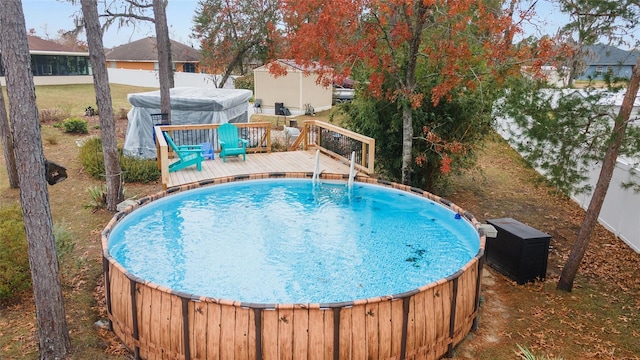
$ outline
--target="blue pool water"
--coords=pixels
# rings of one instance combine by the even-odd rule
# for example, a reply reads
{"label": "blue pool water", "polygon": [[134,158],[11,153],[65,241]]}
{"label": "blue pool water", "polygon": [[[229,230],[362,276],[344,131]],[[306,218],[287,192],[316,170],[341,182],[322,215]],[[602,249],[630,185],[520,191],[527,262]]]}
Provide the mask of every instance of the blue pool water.
{"label": "blue pool water", "polygon": [[374,185],[355,183],[350,192],[344,183],[324,183],[314,187],[309,179],[270,179],[237,182],[200,188],[162,198],[138,209],[122,219],[114,228],[109,238],[109,253],[133,275],[176,290],[195,295],[258,303],[319,303],[340,302],[405,292],[453,274],[478,253],[479,247],[478,232],[463,219],[457,219],[452,211],[429,200],[409,193]]}

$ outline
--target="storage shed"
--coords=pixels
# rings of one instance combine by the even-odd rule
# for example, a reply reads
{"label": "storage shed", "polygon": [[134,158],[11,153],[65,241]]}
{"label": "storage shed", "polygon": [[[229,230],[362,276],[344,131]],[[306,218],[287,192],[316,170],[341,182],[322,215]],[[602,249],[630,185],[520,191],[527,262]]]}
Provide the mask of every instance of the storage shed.
{"label": "storage shed", "polygon": [[276,103],[280,103],[294,115],[300,114],[304,114],[304,104],[311,104],[316,111],[320,111],[330,109],[332,105],[332,89],[330,85],[326,87],[316,83],[317,77],[317,73],[311,69],[307,69],[307,75],[303,67],[290,60],[276,60],[280,66],[282,66],[287,70],[287,74],[282,76],[275,76],[269,72],[269,64],[254,69],[254,83],[255,99],[260,99],[263,111],[270,113],[275,113]]}
{"label": "storage shed", "polygon": [[[170,89],[171,115],[171,121],[173,125],[197,124],[215,124],[248,122],[248,101],[252,95],[251,90],[235,89],[213,89],[183,87]],[[153,123],[151,114],[160,113],[160,90],[151,92],[128,94],[128,100],[133,107],[128,114],[128,124],[123,151],[123,155],[147,159],[152,159],[156,157],[156,148],[153,133]]]}

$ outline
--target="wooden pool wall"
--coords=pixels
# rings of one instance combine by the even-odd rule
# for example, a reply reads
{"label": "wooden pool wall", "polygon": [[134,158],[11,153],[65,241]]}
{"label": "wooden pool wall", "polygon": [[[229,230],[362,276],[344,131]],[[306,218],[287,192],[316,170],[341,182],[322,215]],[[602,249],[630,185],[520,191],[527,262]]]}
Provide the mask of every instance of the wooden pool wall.
{"label": "wooden pool wall", "polygon": [[[475,226],[480,234],[480,249],[477,255],[453,275],[405,293],[341,303],[315,304],[253,304],[181,293],[133,276],[108,254],[108,238],[111,230],[118,220],[140,206],[173,193],[207,185],[252,179],[275,178],[311,178],[312,173],[267,173],[220,178],[170,189],[138,200],[136,204],[115,215],[102,233],[103,263],[106,303],[110,327],[136,358],[149,359],[410,359],[438,359],[446,355],[451,356],[453,348],[476,326],[484,252],[485,237],[475,217],[445,199],[416,188],[366,177],[357,177],[357,181],[387,186],[421,195],[450,208]],[[322,179],[347,180],[344,175],[323,174]]]}

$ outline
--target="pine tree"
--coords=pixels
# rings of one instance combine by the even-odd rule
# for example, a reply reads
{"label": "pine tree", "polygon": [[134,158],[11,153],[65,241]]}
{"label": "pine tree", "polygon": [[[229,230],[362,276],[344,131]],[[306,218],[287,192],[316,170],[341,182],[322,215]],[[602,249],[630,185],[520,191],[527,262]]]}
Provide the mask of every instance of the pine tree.
{"label": "pine tree", "polygon": [[11,124],[13,132],[24,225],[26,231],[38,330],[40,359],[65,359],[70,352],[70,343],[66,320],[51,214],[45,174],[45,165],[35,93],[24,15],[21,0],[0,0],[0,48],[5,66],[7,90],[9,102]]}

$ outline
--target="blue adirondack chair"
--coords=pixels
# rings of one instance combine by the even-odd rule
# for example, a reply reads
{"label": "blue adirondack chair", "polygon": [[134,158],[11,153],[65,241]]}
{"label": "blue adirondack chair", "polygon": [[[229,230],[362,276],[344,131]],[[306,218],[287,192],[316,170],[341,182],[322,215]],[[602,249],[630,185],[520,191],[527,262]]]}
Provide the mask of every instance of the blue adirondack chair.
{"label": "blue adirondack chair", "polygon": [[174,162],[169,165],[169,172],[173,172],[193,165],[197,166],[198,171],[201,171],[202,167],[202,161],[204,161],[204,158],[202,154],[202,145],[182,145],[180,146],[176,145],[171,137],[167,132],[163,132],[164,135],[167,142],[172,149],[174,153],[179,157],[178,161]]}
{"label": "blue adirondack chair", "polygon": [[243,156],[243,161],[246,161],[246,148],[248,140],[239,138],[238,129],[235,125],[228,123],[221,125],[218,129],[218,142],[220,146],[220,156],[225,163],[226,161],[226,156]]}

